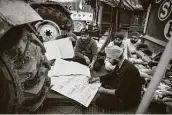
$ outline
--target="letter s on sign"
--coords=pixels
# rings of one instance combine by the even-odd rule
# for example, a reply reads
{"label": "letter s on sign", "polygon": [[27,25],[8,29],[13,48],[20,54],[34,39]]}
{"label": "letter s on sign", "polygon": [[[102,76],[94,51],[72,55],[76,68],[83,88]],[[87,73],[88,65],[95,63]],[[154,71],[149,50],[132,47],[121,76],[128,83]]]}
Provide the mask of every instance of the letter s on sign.
{"label": "letter s on sign", "polygon": [[166,0],[163,2],[162,3],[159,8],[158,15],[159,20],[162,21],[166,20],[170,15],[172,10],[172,4],[171,0]]}

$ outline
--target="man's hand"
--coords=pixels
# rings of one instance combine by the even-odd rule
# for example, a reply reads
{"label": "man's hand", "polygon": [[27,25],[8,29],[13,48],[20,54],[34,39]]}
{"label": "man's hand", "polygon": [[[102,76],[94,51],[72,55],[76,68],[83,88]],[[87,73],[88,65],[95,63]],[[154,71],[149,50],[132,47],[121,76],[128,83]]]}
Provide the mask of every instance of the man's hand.
{"label": "man's hand", "polygon": [[99,93],[103,93],[108,94],[115,95],[115,90],[117,89],[108,89],[101,87],[99,87],[98,91]]}
{"label": "man's hand", "polygon": [[84,58],[87,64],[89,65],[90,63],[90,61],[88,57],[86,56],[84,56]]}
{"label": "man's hand", "polygon": [[98,92],[101,93],[106,93],[106,89],[102,87],[99,87]]}
{"label": "man's hand", "polygon": [[97,81],[100,81],[100,78],[98,77],[96,78],[91,78],[89,79],[89,83],[93,83]]}
{"label": "man's hand", "polygon": [[94,65],[93,61],[89,66],[90,70],[93,70]]}
{"label": "man's hand", "polygon": [[69,40],[71,40],[73,42],[77,41],[71,36],[70,35]]}

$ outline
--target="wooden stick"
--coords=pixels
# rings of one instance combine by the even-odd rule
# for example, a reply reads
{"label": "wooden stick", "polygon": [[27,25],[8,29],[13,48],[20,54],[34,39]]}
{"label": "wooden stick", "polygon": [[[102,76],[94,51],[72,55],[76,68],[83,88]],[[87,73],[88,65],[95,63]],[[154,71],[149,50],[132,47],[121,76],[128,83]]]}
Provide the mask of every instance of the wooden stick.
{"label": "wooden stick", "polygon": [[161,58],[157,68],[151,81],[147,91],[146,92],[142,100],[136,113],[137,114],[141,114],[145,113],[151,101],[154,94],[154,93],[159,85],[160,82],[163,76],[164,72],[165,70],[166,72],[166,69],[170,60],[171,60],[172,56],[172,38],[171,38],[167,45],[163,54]]}

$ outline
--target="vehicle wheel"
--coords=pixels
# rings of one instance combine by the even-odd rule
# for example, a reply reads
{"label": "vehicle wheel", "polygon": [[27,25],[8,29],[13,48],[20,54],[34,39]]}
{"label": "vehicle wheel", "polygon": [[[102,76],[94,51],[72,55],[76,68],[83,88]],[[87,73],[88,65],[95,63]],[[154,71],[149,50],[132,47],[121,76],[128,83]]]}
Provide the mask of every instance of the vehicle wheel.
{"label": "vehicle wheel", "polygon": [[48,91],[48,87],[47,83],[48,81],[47,77],[48,69],[43,65],[47,62],[43,60],[45,59],[44,55],[41,44],[40,45],[37,37],[37,40],[35,35],[29,31],[26,25],[20,25],[22,26],[17,26],[12,28],[9,30],[1,37],[0,42],[0,113],[30,113],[36,111],[42,104],[45,99],[47,90]]}
{"label": "vehicle wheel", "polygon": [[70,30],[74,29],[73,28],[72,19],[64,13],[57,9],[49,7],[39,7],[35,9],[41,17],[45,20],[47,20],[40,23],[40,21],[37,25],[36,23],[36,27],[41,36],[43,37],[44,41],[54,40],[55,38],[61,34],[61,31],[58,29],[60,29],[62,25],[66,25],[69,29]]}
{"label": "vehicle wheel", "polygon": [[[16,70],[11,71],[12,64],[11,66],[7,65],[7,59],[4,52],[8,50],[12,49],[12,47],[16,45],[21,37],[23,32],[23,30],[21,28],[17,27],[13,27],[13,28],[7,31],[7,33],[2,36],[0,40],[0,75],[0,113],[17,113],[16,109],[20,104],[21,95],[17,95],[21,93],[21,88],[19,88],[19,86],[16,82],[16,78],[14,77],[16,74]],[[19,34],[16,34],[17,33]],[[11,39],[12,38],[14,39]]]}
{"label": "vehicle wheel", "polygon": [[9,73],[6,68],[3,64],[3,63],[0,62],[0,77],[1,75],[0,80],[0,111],[1,115],[3,113],[14,113],[15,109],[17,106],[17,93],[16,88],[13,82],[12,81],[11,83],[12,79]]}

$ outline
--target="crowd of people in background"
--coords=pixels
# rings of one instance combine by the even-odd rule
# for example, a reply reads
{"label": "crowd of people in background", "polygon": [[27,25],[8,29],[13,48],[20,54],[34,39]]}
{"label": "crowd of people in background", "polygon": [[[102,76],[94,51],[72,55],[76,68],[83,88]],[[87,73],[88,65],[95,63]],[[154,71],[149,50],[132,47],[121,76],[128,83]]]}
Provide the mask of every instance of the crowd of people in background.
{"label": "crowd of people in background", "polygon": [[[90,83],[97,81],[103,82],[102,88],[101,86],[98,91],[100,94],[96,100],[97,105],[104,108],[122,109],[126,109],[131,107],[135,107],[139,102],[141,98],[141,82],[139,70],[135,67],[133,63],[129,61],[129,58],[138,58],[127,54],[129,53],[133,55],[135,55],[130,51],[134,52],[135,48],[135,44],[137,41],[136,37],[138,38],[139,36],[131,36],[134,37],[130,40],[128,40],[128,38],[125,42],[124,39],[125,35],[119,32],[114,35],[113,41],[110,42],[105,48],[105,53],[106,57],[104,60],[105,69],[109,72],[109,74],[95,78],[90,79]],[[96,62],[98,62],[97,58],[98,48],[96,43],[95,40],[90,37],[87,28],[86,30],[85,28],[81,30],[81,38],[78,39],[76,43],[75,50],[74,48],[75,54],[74,61],[81,63],[90,67],[90,70],[94,70],[94,67],[96,67]]]}
{"label": "crowd of people in background", "polygon": [[[148,49],[148,45],[144,44],[142,38],[143,35],[140,33],[135,31],[130,33],[129,38],[122,32],[116,32],[112,37],[110,43],[108,43],[104,50],[104,54],[105,58],[103,60],[104,64],[100,64],[98,52],[98,46],[95,40],[90,36],[87,28],[83,28],[81,31],[81,36],[77,39],[76,35],[66,31],[65,26],[62,33],[63,34],[57,38],[60,39],[66,37],[70,37],[73,44],[74,48],[75,55],[72,60],[80,63],[85,65],[89,67],[91,71],[97,71],[103,67],[109,74],[97,77],[92,76],[88,83],[92,83],[98,81],[102,83],[102,86],[98,89],[99,95],[97,96],[96,103],[99,106],[103,108],[118,109],[127,109],[135,107],[140,103],[143,88],[142,87],[142,83],[145,82],[143,78],[151,79],[162,54],[162,51],[153,57],[152,52]],[[144,61],[137,53],[137,51],[142,51],[153,60],[149,62]]]}

